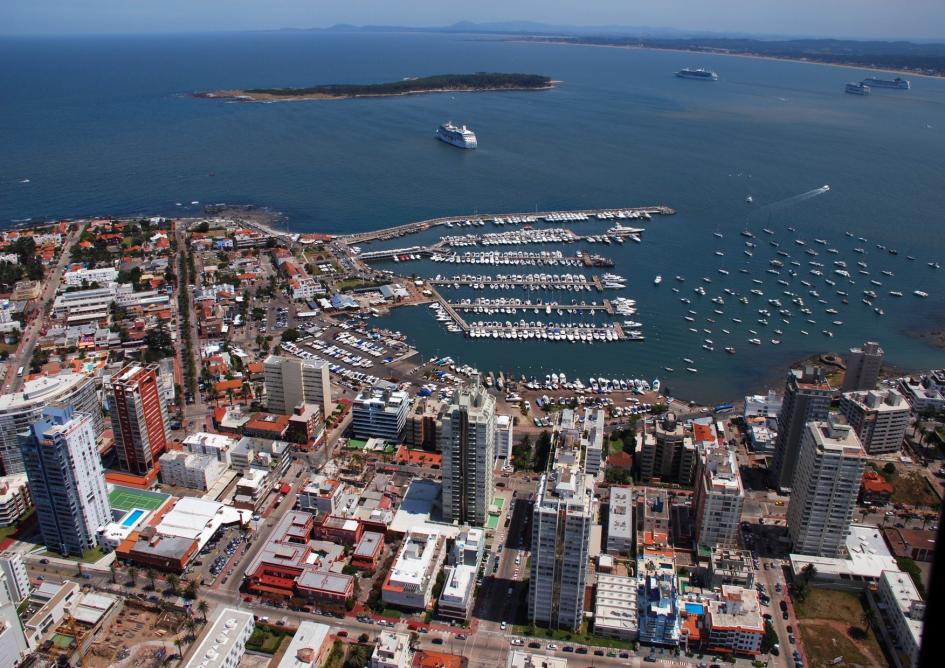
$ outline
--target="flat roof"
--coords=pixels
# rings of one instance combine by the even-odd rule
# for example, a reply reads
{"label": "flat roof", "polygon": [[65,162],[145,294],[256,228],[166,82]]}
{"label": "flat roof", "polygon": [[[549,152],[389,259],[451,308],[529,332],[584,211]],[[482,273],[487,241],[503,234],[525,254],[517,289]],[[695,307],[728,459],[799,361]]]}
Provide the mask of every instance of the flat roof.
{"label": "flat roof", "polygon": [[444,522],[441,516],[433,516],[434,508],[439,502],[442,492],[442,485],[435,481],[424,479],[416,479],[411,482],[398,510],[390,525],[390,530],[399,533],[405,534],[412,530],[431,532],[437,532],[448,538],[455,538],[461,530],[458,526]]}
{"label": "flat roof", "polygon": [[328,638],[332,628],[325,624],[303,620],[294,635],[281,661],[277,664],[277,668],[311,668],[319,658],[323,646]]}
{"label": "flat roof", "polygon": [[222,668],[232,648],[241,640],[243,631],[248,627],[253,628],[255,624],[253,613],[227,607],[220,610],[216,619],[206,630],[186,665],[186,668]]}
{"label": "flat roof", "polygon": [[598,572],[595,601],[595,627],[624,631],[631,633],[637,629],[638,623],[637,598],[638,588],[638,581],[636,577],[614,575]]}

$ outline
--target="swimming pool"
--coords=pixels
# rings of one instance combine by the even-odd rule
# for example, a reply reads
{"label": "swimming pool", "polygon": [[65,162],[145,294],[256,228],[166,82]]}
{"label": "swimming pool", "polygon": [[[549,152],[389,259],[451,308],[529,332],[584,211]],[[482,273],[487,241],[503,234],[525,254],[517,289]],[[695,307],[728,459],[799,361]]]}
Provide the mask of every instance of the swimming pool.
{"label": "swimming pool", "polygon": [[702,615],[704,612],[704,605],[697,603],[685,603],[685,608],[688,613],[698,615]]}
{"label": "swimming pool", "polygon": [[145,511],[141,509],[134,509],[121,521],[121,525],[125,527],[133,526],[145,513]]}

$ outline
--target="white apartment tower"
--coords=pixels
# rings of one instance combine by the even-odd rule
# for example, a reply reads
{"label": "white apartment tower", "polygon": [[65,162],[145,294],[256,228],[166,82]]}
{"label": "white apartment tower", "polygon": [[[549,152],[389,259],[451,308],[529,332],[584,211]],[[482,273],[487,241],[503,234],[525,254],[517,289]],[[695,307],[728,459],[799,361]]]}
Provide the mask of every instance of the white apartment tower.
{"label": "white apartment tower", "polygon": [[851,524],[864,469],[866,455],[854,430],[848,425],[839,423],[832,417],[825,421],[809,422],[802,439],[788,510],[788,528],[795,553],[833,558],[840,556]]}
{"label": "white apartment tower", "polygon": [[439,446],[443,456],[443,475],[442,502],[444,518],[448,521],[483,526],[486,522],[495,487],[493,477],[496,431],[495,399],[485,390],[477,375],[471,384],[460,389],[457,396],[442,416],[438,430]]}
{"label": "white apartment tower", "polygon": [[697,545],[712,548],[716,546],[729,547],[736,547],[740,521],[745,494],[735,453],[724,446],[711,446],[701,450],[696,476],[694,497],[695,537]]}
{"label": "white apartment tower", "polygon": [[840,411],[857,434],[866,452],[871,455],[898,452],[903,442],[909,423],[911,407],[902,394],[897,389],[886,389],[852,392],[845,393],[841,399]]}
{"label": "white apartment tower", "polygon": [[558,431],[554,435],[554,460],[548,471],[541,477],[534,505],[531,552],[532,556],[529,590],[528,615],[530,622],[547,627],[574,630],[580,626],[584,616],[584,599],[588,568],[588,548],[591,526],[594,520],[594,477],[585,473],[581,461],[580,445],[572,442],[563,443]]}
{"label": "white apartment tower", "polygon": [[104,473],[96,446],[92,417],[72,412],[73,408],[54,406],[46,409],[41,420],[35,423],[21,442],[21,449],[31,492],[44,542],[49,550],[65,554],[80,554],[98,544],[98,530],[112,521]]}
{"label": "white apartment tower", "polygon": [[332,407],[329,368],[327,361],[319,358],[309,360],[271,355],[264,361],[264,379],[268,411],[281,414],[290,414],[299,404],[310,403],[319,405],[326,417],[331,415]]}

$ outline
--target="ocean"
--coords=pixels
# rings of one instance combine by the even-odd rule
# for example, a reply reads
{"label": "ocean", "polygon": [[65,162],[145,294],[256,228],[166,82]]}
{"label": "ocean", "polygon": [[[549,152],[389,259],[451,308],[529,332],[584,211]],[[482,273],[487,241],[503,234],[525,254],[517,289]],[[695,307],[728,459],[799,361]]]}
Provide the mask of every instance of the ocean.
{"label": "ocean", "polygon": [[[352,232],[447,215],[668,204],[679,213],[648,222],[642,244],[582,246],[614,258],[629,287],[615,294],[637,299],[646,342],[595,345],[469,341],[444,331],[426,309],[399,309],[380,322],[408,333],[424,355],[447,354],[485,370],[614,377],[660,377],[675,395],[705,401],[727,400],[780,380],[789,362],[823,350],[842,351],[867,339],[881,341],[890,363],[909,370],[945,365],[945,353],[913,334],[945,325],[945,273],[928,268],[929,261],[945,262],[945,81],[911,76],[912,91],[875,89],[870,97],[845,95],[842,85],[866,76],[865,70],[702,54],[508,42],[469,36],[416,34],[245,33],[198,35],[0,38],[0,146],[0,221],[119,214],[194,214],[207,202],[249,203],[281,211],[293,231]],[[199,90],[392,81],[408,76],[475,71],[527,72],[547,75],[561,82],[553,91],[450,94],[352,100],[249,104],[194,99],[189,93]],[[480,149],[464,152],[433,140],[433,129],[445,120],[469,124],[478,134]],[[804,299],[815,325],[799,315],[751,327],[770,298],[789,303],[785,290]],[[759,279],[765,295],[746,306],[728,298],[720,316],[708,300],[726,288],[745,295]],[[767,274],[774,238],[799,264],[796,276]],[[715,83],[678,79],[672,72],[687,66],[706,66],[721,75]],[[480,273],[474,266],[410,264],[418,275]],[[824,285],[837,260],[848,262],[856,285]],[[816,298],[799,282],[815,267],[824,264]],[[859,301],[866,289],[874,289],[883,317]],[[746,225],[756,236],[753,257],[743,255]],[[603,222],[574,225],[577,233],[604,232]],[[448,297],[499,297],[500,292],[459,291]],[[792,199],[824,184],[831,190],[805,200]],[[691,293],[702,278],[710,278],[704,299]],[[858,276],[856,261],[866,260],[872,276]],[[748,345],[749,327],[758,331],[762,346]],[[742,308],[741,328],[724,326]],[[698,332],[682,317],[695,309]],[[714,341],[712,353],[701,348],[706,337]],[[911,295],[916,288],[930,293],[926,300]],[[894,257],[876,243],[898,250]]]}

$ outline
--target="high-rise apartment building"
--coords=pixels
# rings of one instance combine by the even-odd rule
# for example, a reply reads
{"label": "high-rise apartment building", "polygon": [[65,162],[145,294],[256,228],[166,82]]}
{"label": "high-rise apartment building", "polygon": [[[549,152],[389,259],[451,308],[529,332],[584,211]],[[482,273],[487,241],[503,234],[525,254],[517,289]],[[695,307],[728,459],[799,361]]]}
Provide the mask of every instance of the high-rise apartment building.
{"label": "high-rise apartment building", "polygon": [[839,556],[845,543],[853,515],[864,469],[866,455],[854,430],[832,417],[826,421],[812,421],[806,427],[800,449],[788,510],[788,528],[795,553],[833,558]]}
{"label": "high-rise apartment building", "polygon": [[495,399],[485,390],[477,375],[472,383],[461,388],[453,401],[443,413],[437,431],[443,459],[442,501],[444,520],[483,526],[486,521],[494,490],[493,470],[495,459],[496,421],[495,408]]}
{"label": "high-rise apartment building", "polygon": [[328,361],[320,358],[305,360],[297,358],[271,355],[264,361],[264,379],[268,411],[283,414],[289,414],[298,406],[305,403],[312,403],[320,406],[326,419],[332,412],[332,402]]}
{"label": "high-rise apartment building", "polygon": [[594,520],[594,477],[584,472],[580,443],[564,442],[556,431],[553,435],[553,460],[547,472],[543,474],[540,480],[532,513],[531,571],[529,584],[528,617],[531,623],[555,628],[576,630],[583,621],[585,594],[588,569],[588,549],[591,526]]}
{"label": "high-rise apartment building", "polygon": [[701,448],[695,483],[694,500],[694,523],[696,545],[712,548],[716,546],[729,547],[736,547],[741,515],[745,494],[735,453],[724,446]]}
{"label": "high-rise apartment building", "polygon": [[697,451],[692,438],[673,413],[666,413],[663,417],[646,424],[643,431],[638,437],[636,462],[641,480],[678,483],[684,485],[691,484],[697,459]]}
{"label": "high-rise apartment building", "polygon": [[851,348],[846,358],[847,368],[841,388],[841,392],[848,392],[875,389],[884,357],[884,351],[877,342],[866,342],[860,347]]}
{"label": "high-rise apartment building", "polygon": [[26,381],[20,391],[0,396],[0,464],[3,468],[2,475],[10,475],[24,472],[18,437],[40,418],[44,409],[51,404],[67,405],[91,417],[96,438],[104,431],[105,424],[94,378],[83,374],[69,372],[54,376],[44,376]]}
{"label": "high-rise apartment building", "polygon": [[125,367],[111,378],[108,390],[108,398],[116,453],[120,468],[135,475],[146,476],[152,472],[161,454],[166,451],[169,438],[169,422],[166,403],[162,395],[157,376],[158,367],[154,364],[144,366],[133,364]]}
{"label": "high-rise apartment building", "polygon": [[96,439],[90,416],[74,412],[71,407],[52,406],[45,410],[42,417],[21,440],[21,451],[38,520],[44,542],[48,549],[65,554],[79,554],[96,546],[98,542],[97,530],[112,521],[104,473],[96,446]]}
{"label": "high-rise apartment building", "polygon": [[779,423],[778,435],[772,472],[772,485],[779,489],[789,489],[793,480],[798,458],[798,453],[807,423],[814,420],[823,420],[828,414],[833,389],[827,382],[822,369],[818,367],[809,367],[802,370],[791,370],[788,375],[782,406],[778,419]]}
{"label": "high-rise apartment building", "polygon": [[845,393],[841,399],[840,412],[857,434],[866,452],[871,455],[898,452],[902,445],[911,415],[911,407],[899,391],[891,389],[874,390]]}

